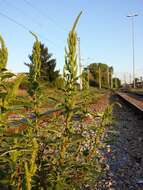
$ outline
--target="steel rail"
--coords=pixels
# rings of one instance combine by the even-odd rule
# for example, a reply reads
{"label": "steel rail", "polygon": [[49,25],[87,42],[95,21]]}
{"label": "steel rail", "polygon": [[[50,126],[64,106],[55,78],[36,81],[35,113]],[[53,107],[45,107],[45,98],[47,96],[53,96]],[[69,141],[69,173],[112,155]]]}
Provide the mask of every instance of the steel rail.
{"label": "steel rail", "polygon": [[130,105],[137,109],[138,110],[143,114],[143,100],[139,100],[138,98],[132,97],[127,93],[117,92],[117,95],[124,100]]}

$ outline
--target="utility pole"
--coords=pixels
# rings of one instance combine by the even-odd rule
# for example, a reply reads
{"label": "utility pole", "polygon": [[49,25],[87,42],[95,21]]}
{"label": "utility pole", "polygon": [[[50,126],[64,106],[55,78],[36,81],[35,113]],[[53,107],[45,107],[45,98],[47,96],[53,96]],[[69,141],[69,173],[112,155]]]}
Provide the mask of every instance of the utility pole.
{"label": "utility pole", "polygon": [[127,17],[131,18],[132,30],[132,49],[133,63],[133,88],[137,87],[136,86],[135,81],[135,56],[134,53],[135,52],[134,48],[135,50],[134,45],[134,35],[135,37],[134,30],[134,17],[138,16],[138,14],[131,14],[127,16]]}
{"label": "utility pole", "polygon": [[78,58],[79,68],[80,82],[80,90],[82,90],[82,68],[81,59],[80,46],[80,37],[77,37],[78,47]]}

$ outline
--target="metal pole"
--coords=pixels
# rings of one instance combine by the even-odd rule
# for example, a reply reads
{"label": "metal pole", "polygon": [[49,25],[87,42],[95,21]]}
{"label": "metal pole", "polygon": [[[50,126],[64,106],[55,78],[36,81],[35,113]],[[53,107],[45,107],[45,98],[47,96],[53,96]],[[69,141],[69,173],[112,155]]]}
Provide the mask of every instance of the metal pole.
{"label": "metal pole", "polygon": [[135,34],[134,31],[134,17],[139,15],[137,14],[131,14],[126,17],[129,17],[131,18],[132,28],[132,47],[133,61],[133,88],[137,87],[136,86],[135,81],[135,54],[134,41]]}
{"label": "metal pole", "polygon": [[134,48],[134,17],[132,17],[131,21],[132,19],[132,45],[133,59],[133,87],[135,88],[136,87],[135,80],[135,60],[134,51],[135,53]]}

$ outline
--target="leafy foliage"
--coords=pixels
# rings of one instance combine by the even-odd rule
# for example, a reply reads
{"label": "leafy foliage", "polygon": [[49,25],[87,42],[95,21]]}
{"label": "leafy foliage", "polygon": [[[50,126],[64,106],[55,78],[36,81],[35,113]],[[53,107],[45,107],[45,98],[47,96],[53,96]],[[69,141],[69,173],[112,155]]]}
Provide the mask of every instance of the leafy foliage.
{"label": "leafy foliage", "polygon": [[[3,119],[1,123],[2,128],[3,126],[0,142],[1,140],[1,146],[0,151],[1,149],[0,162],[0,170],[3,165],[4,169],[4,172],[2,172],[2,180],[0,181],[0,185],[5,188],[12,189],[10,188],[17,189],[25,189],[30,190],[31,188],[31,184],[32,178],[35,173],[37,168],[35,162],[38,149],[38,146],[37,139],[33,137],[35,131],[32,125],[36,127],[37,117],[37,100],[36,93],[37,87],[36,89],[34,88],[31,95],[32,95],[34,104],[33,110],[35,111],[36,117],[35,122],[29,121],[25,123],[26,122],[18,121],[21,123],[22,122],[24,129],[25,127],[29,127],[26,133],[20,133],[21,130],[20,130],[18,126],[14,127],[15,123],[11,123],[11,125],[7,120],[8,108],[4,110],[1,114],[1,118]],[[36,39],[36,42],[34,43],[33,58],[34,66],[30,71],[30,75],[29,81],[30,79],[32,83],[34,82],[36,83],[39,76],[40,63],[39,58],[39,51],[40,51],[38,43],[38,39],[36,35],[32,33]],[[19,75],[16,79],[11,89],[9,89],[6,85],[6,94],[3,100],[3,104],[4,106],[8,104],[9,105],[15,97],[16,95],[16,91],[17,91],[21,81],[23,79],[23,75]],[[9,137],[7,133],[7,132],[11,132]],[[5,81],[1,81],[4,83],[8,84]]]}
{"label": "leafy foliage", "polygon": [[45,45],[43,44],[41,44],[41,64],[42,62],[41,67],[41,79],[45,81],[51,82],[55,81],[58,77],[59,75],[59,71],[56,70],[55,72],[56,63],[56,59],[52,58],[52,53],[51,55],[48,51],[48,48],[43,46]]}
{"label": "leafy foliage", "polygon": [[64,78],[61,76],[60,76],[57,78],[56,79],[54,82],[54,86],[58,88],[59,89],[63,89],[64,85]]}
{"label": "leafy foliage", "polygon": [[23,75],[18,75],[15,81],[11,87],[7,81],[8,80],[15,76],[13,73],[7,71],[6,67],[8,58],[8,52],[3,39],[0,35],[1,48],[0,51],[0,122],[1,122],[3,114],[9,107],[10,105],[14,100],[16,96],[16,92],[23,78]]}
{"label": "leafy foliage", "polygon": [[[56,59],[52,58],[52,53],[51,55],[48,51],[48,48],[44,46],[45,45],[40,42],[39,43],[40,52],[40,56],[39,58],[41,63],[40,72],[39,70],[40,74],[40,80],[50,82],[50,83],[55,81],[58,77],[59,75],[59,71],[55,71],[56,63]],[[34,61],[33,58],[33,52],[31,56],[30,54],[29,57],[31,63],[29,64],[25,63],[26,65],[32,69],[34,65],[33,62]],[[36,47],[33,47],[33,51],[34,49]]]}
{"label": "leafy foliage", "polygon": [[0,72],[6,68],[6,66],[8,58],[8,52],[6,47],[5,46],[4,40],[3,39],[1,35],[0,36]]}
{"label": "leafy foliage", "polygon": [[115,77],[113,79],[113,88],[120,88],[121,86],[121,82],[119,78]]}
{"label": "leafy foliage", "polygon": [[112,81],[113,67],[109,67],[107,64],[99,63],[93,63],[88,66],[90,71],[90,79],[92,85],[94,80],[94,85],[99,87],[100,88],[112,88]]}
{"label": "leafy foliage", "polygon": [[[102,167],[99,161],[102,153],[100,151],[104,145],[103,140],[107,126],[112,123],[112,107],[108,107],[103,113],[99,114],[95,112],[91,112],[88,108],[89,100],[89,93],[88,74],[86,69],[82,75],[83,91],[79,92],[77,85],[77,41],[76,26],[82,13],[82,11],[78,16],[68,36],[68,48],[65,49],[65,63],[63,76],[61,84],[63,97],[60,101],[54,97],[49,98],[57,105],[55,110],[49,110],[45,113],[40,113],[39,108],[41,101],[41,70],[42,66],[41,55],[41,44],[37,36],[33,33],[30,33],[34,36],[35,40],[31,57],[31,64],[29,68],[29,72],[28,79],[29,83],[28,94],[29,92],[28,106],[31,108],[24,113],[25,102],[22,103],[22,110],[13,109],[13,101],[16,96],[16,92],[20,84],[23,79],[23,75],[18,76],[15,80],[14,85],[10,88],[6,79],[14,76],[10,73],[4,71],[1,75],[1,86],[3,89],[3,96],[1,95],[2,104],[0,109],[5,108],[0,114],[1,118],[0,123],[1,127],[0,140],[0,189],[17,190],[58,190],[85,189],[88,187],[94,189],[99,176],[102,174]],[[45,102],[48,101],[48,97],[45,96]],[[47,112],[52,114],[52,116],[48,116]],[[19,116],[18,120],[14,116]]]}

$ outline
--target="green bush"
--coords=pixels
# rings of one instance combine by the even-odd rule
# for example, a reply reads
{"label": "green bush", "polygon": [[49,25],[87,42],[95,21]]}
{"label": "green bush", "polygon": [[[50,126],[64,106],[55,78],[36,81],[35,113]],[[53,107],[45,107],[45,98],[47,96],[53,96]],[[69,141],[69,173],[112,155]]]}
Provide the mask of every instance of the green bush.
{"label": "green bush", "polygon": [[60,77],[56,78],[55,83],[54,81],[54,86],[58,88],[59,89],[63,89],[64,85],[64,78],[62,76],[58,76]]}

